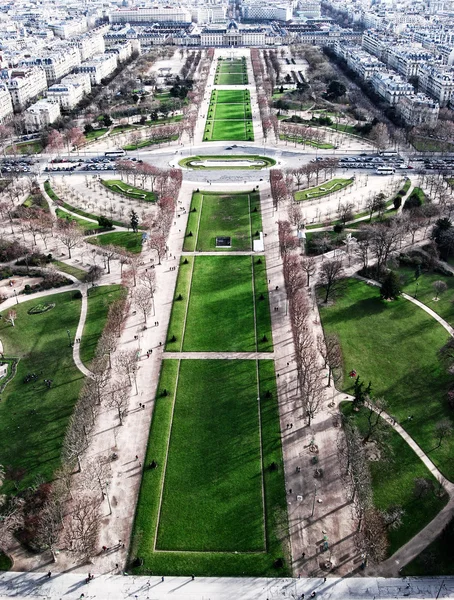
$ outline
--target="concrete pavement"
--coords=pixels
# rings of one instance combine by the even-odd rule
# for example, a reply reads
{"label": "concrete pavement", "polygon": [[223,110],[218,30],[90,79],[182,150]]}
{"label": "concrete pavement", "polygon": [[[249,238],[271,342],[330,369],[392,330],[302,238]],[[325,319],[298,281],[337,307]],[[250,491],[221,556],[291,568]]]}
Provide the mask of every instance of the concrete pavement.
{"label": "concrete pavement", "polygon": [[113,575],[96,576],[88,585],[84,581],[89,571],[88,567],[85,574],[69,573],[54,575],[49,579],[44,573],[33,573],[25,574],[9,572],[0,575],[0,598],[66,600],[86,599],[95,600],[233,600],[294,600],[311,597],[311,593],[315,591],[317,600],[372,600],[376,599],[387,600],[402,598],[409,600],[440,599],[454,598],[454,578],[406,578],[402,579],[364,578],[349,579],[331,578],[325,581],[321,578],[313,579],[225,578],[195,578],[194,582],[190,577],[144,577]]}

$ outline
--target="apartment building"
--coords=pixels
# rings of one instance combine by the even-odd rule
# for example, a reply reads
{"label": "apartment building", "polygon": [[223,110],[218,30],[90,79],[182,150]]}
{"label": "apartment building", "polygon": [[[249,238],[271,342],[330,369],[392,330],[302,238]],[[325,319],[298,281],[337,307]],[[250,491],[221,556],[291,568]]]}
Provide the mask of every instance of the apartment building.
{"label": "apartment building", "polygon": [[394,69],[407,79],[414,76],[417,76],[420,65],[433,60],[433,54],[422,49],[410,49],[393,46],[388,49],[387,56],[387,62],[388,66]]}
{"label": "apartment building", "polygon": [[266,21],[289,21],[292,17],[292,9],[291,4],[278,4],[253,2],[249,4],[243,4],[241,9],[243,20]]}
{"label": "apartment building", "polygon": [[81,61],[82,62],[91,58],[95,55],[104,53],[105,49],[105,44],[103,36],[102,34],[94,35],[85,34],[68,40],[68,45],[76,47],[79,49]]}
{"label": "apartment building", "polygon": [[105,55],[111,54],[115,55],[117,59],[117,63],[119,62],[123,62],[127,60],[132,56],[133,50],[133,43],[129,40],[125,40],[110,46],[106,51]]}
{"label": "apartment building", "polygon": [[73,46],[66,46],[64,47],[57,47],[53,50],[43,54],[38,57],[30,57],[22,60],[21,64],[30,66],[34,65],[42,67],[46,74],[48,87],[69,73],[81,64],[80,53],[78,48]]}
{"label": "apartment building", "polygon": [[84,32],[87,31],[87,19],[84,17],[80,17],[76,19],[71,19],[60,21],[53,23],[51,23],[47,26],[53,31],[54,35],[62,39],[67,39],[71,37]]}
{"label": "apartment building", "polygon": [[298,17],[311,18],[319,18],[321,15],[321,0],[300,0],[297,5],[296,14],[297,12]]}
{"label": "apartment building", "polygon": [[10,94],[14,110],[18,113],[25,108],[30,101],[36,98],[47,89],[47,81],[45,71],[40,67],[32,66],[23,68],[7,69],[3,70],[0,75]]}
{"label": "apartment building", "polygon": [[117,54],[104,54],[93,57],[91,60],[83,62],[77,69],[77,73],[88,73],[90,77],[90,81],[92,86],[101,84],[102,79],[109,77],[117,67]]}
{"label": "apartment building", "polygon": [[58,83],[60,84],[55,84],[49,87],[47,94],[47,99],[52,102],[57,102],[62,110],[71,110],[77,106],[77,105],[82,99],[84,95],[84,91],[83,86],[70,83]]}
{"label": "apartment building", "polygon": [[439,105],[437,102],[421,93],[416,94],[410,94],[400,97],[396,107],[397,111],[408,126],[413,126],[425,125],[433,128],[437,124],[439,109]]}
{"label": "apartment building", "polygon": [[438,101],[440,107],[444,107],[448,105],[451,100],[454,96],[454,71],[450,68],[426,64],[421,64],[418,71],[418,89]]}
{"label": "apartment building", "polygon": [[13,106],[10,94],[5,84],[2,81],[0,84],[0,124],[2,124],[6,121],[12,116],[13,112]]}
{"label": "apartment building", "polygon": [[90,77],[88,73],[72,73],[63,78],[61,81],[62,84],[70,84],[82,87],[83,95],[91,93],[91,84]]}
{"label": "apartment building", "polygon": [[30,106],[25,112],[25,127],[28,132],[33,132],[38,131],[56,121],[60,116],[60,107],[58,102],[47,100],[39,100],[39,101]]}
{"label": "apartment building", "polygon": [[413,86],[394,72],[388,70],[374,73],[370,79],[370,83],[377,94],[392,106],[396,105],[401,97],[413,94],[414,90]]}
{"label": "apartment building", "polygon": [[109,22],[113,24],[118,23],[151,23],[159,22],[172,23],[191,23],[192,19],[190,10],[182,7],[156,6],[149,7],[119,8],[109,13]]}

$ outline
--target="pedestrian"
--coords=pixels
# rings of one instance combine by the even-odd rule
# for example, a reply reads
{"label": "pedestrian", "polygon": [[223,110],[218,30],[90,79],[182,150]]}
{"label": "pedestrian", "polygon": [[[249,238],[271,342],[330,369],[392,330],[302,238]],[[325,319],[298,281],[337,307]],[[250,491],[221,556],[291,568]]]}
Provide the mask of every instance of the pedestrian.
{"label": "pedestrian", "polygon": [[[138,456],[137,454],[135,457],[135,458],[137,461],[139,457]],[[121,543],[121,539],[119,542],[119,546]]]}
{"label": "pedestrian", "polygon": [[47,576],[50,580],[52,574],[50,570],[47,574]]}
{"label": "pedestrian", "polygon": [[314,598],[316,596],[316,592],[314,590],[311,594],[311,598]]}
{"label": "pedestrian", "polygon": [[327,579],[328,578],[324,577],[324,583],[326,583]]}
{"label": "pedestrian", "polygon": [[301,556],[301,557],[304,561],[305,555],[306,554],[304,551]]}
{"label": "pedestrian", "polygon": [[162,576],[161,581],[164,582],[164,576]]}
{"label": "pedestrian", "polygon": [[289,489],[289,494],[292,494],[292,488]]}
{"label": "pedestrian", "polygon": [[117,562],[115,565],[116,570],[117,569],[119,568],[119,564]]}
{"label": "pedestrian", "polygon": [[102,550],[104,553],[107,549],[107,547],[106,546],[102,546]]}
{"label": "pedestrian", "polygon": [[192,575],[192,581],[194,581],[195,577],[196,576]]}
{"label": "pedestrian", "polygon": [[293,427],[293,423],[290,424],[290,429],[294,428]]}
{"label": "pedestrian", "polygon": [[302,600],[304,600],[305,596],[304,592],[303,594],[302,592],[301,599]]}

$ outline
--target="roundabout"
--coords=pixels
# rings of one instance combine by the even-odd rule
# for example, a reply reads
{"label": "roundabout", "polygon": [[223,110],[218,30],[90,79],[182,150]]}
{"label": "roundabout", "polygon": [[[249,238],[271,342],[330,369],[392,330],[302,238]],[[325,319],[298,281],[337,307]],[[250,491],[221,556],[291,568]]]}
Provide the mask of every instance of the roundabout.
{"label": "roundabout", "polygon": [[213,169],[217,170],[232,169],[236,169],[259,170],[272,167],[276,165],[276,160],[268,157],[255,155],[236,155],[232,156],[212,155],[204,156],[191,156],[180,160],[178,164],[183,168],[205,170]]}

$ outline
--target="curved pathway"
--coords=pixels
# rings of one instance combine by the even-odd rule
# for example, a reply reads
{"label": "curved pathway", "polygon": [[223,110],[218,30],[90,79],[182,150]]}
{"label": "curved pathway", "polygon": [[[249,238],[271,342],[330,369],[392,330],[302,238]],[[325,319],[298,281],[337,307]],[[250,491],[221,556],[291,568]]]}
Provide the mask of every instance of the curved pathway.
{"label": "curved pathway", "polygon": [[89,377],[93,376],[92,372],[85,367],[81,360],[80,355],[80,343],[77,342],[78,339],[82,339],[83,333],[84,328],[87,316],[88,306],[88,296],[82,292],[82,300],[80,316],[79,322],[77,328],[73,345],[73,359],[77,367],[85,376]]}
{"label": "curved pathway", "polygon": [[[417,557],[442,531],[454,515],[454,484],[445,478],[439,470],[410,435],[386,412],[381,412],[382,417],[409,445],[430,472],[442,485],[449,497],[449,501],[443,509],[420,531],[388,559],[376,567],[368,568],[368,574],[386,577],[393,577],[399,574],[400,569]],[[435,312],[417,299],[403,293],[403,297],[416,305],[436,320],[454,338],[454,328]],[[374,286],[381,286],[376,280],[368,279],[355,274],[354,277]],[[354,397],[338,392],[339,401],[347,400],[351,401]],[[369,405],[376,413],[375,407]]]}

